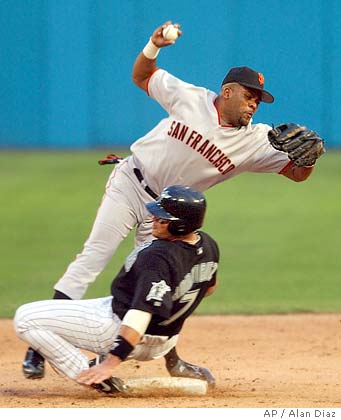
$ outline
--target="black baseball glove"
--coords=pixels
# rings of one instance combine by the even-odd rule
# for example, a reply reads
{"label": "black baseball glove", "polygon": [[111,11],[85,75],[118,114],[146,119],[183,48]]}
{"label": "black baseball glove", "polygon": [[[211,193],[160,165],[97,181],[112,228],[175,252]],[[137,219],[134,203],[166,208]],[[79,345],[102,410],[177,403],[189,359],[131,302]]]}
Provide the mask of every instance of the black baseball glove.
{"label": "black baseball glove", "polygon": [[322,140],[316,132],[310,130],[303,126],[292,123],[278,125],[268,132],[268,137],[271,144],[275,149],[288,153],[289,159],[293,161],[296,166],[309,166],[314,165],[316,161],[325,151],[323,138]]}

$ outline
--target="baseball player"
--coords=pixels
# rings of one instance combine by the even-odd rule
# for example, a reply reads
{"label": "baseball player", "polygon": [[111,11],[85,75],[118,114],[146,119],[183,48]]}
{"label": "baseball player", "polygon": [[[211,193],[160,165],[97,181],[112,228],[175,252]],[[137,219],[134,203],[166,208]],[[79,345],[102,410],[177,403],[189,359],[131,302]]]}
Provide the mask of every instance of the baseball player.
{"label": "baseball player", "polygon": [[[112,378],[116,366],[126,359],[146,361],[162,357],[174,347],[186,318],[193,312],[203,298],[213,293],[217,285],[217,273],[219,258],[219,251],[216,242],[207,234],[198,230],[203,224],[206,207],[205,196],[189,187],[174,185],[163,190],[158,200],[146,204],[146,209],[152,216],[152,235],[158,239],[146,243],[136,248],[127,258],[123,267],[112,283],[111,290],[112,296],[88,300],[49,300],[25,304],[17,310],[14,321],[15,328],[17,335],[44,356],[53,367],[68,377],[82,384],[91,385],[101,392],[111,393],[121,390],[119,378]],[[86,349],[103,357],[90,361],[80,349]]]}
{"label": "baseball player", "polygon": [[[144,206],[151,198],[156,199],[167,185],[184,184],[202,192],[215,185],[244,172],[277,173],[297,182],[303,181],[311,175],[316,160],[323,152],[323,141],[313,132],[295,124],[278,126],[274,129],[266,124],[252,124],[252,118],[261,102],[272,103],[275,99],[264,87],[264,75],[247,67],[232,67],[223,80],[219,93],[185,82],[157,66],[156,58],[162,48],[172,45],[177,41],[164,39],[162,30],[172,22],[167,22],[156,29],[134,63],[132,76],[134,82],[167,111],[168,116],[160,121],[152,130],[131,145],[131,154],[115,167],[107,182],[104,195],[91,232],[82,251],[69,266],[65,273],[55,285],[55,299],[81,299],[88,287],[102,271],[113,255],[121,241],[136,227],[135,242],[137,246],[151,239],[152,219]],[[202,373],[199,368],[181,360],[174,349],[165,357],[167,368],[171,375],[196,377]],[[29,378],[41,378],[44,374],[44,362],[38,353],[29,348],[23,364],[24,375]],[[178,29],[178,35],[182,35],[179,25],[175,25]]]}

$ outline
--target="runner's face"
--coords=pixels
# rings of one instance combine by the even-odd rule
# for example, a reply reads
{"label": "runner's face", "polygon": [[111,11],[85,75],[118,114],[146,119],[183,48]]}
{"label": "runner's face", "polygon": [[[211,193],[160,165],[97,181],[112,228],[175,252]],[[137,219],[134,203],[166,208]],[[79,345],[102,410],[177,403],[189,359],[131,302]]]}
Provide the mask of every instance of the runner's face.
{"label": "runner's face", "polygon": [[153,216],[152,235],[159,239],[164,239],[169,238],[170,234],[168,230],[169,220],[167,220]]}

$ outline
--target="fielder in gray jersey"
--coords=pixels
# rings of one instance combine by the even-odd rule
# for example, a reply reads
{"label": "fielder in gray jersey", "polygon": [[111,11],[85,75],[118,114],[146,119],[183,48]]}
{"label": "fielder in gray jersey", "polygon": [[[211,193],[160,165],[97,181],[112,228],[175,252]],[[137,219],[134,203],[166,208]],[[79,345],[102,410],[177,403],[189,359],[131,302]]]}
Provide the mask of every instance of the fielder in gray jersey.
{"label": "fielder in gray jersey", "polygon": [[[247,67],[236,67],[231,69],[223,80],[218,94],[203,87],[199,87],[183,81],[157,66],[156,58],[161,48],[172,45],[175,41],[164,40],[162,30],[170,21],[154,30],[149,41],[137,58],[133,67],[133,81],[168,112],[168,117],[164,119],[154,128],[131,145],[131,155],[117,165],[110,176],[91,232],[82,251],[68,267],[64,274],[55,285],[55,299],[79,299],[83,297],[88,287],[104,269],[119,245],[132,229],[136,226],[135,245],[139,245],[151,239],[152,220],[145,206],[151,197],[155,199],[167,185],[183,184],[202,191],[244,172],[278,173],[298,182],[308,179],[314,167],[298,167],[289,158],[287,153],[274,149],[269,142],[268,133],[272,128],[266,124],[252,124],[252,118],[261,102],[271,103],[275,98],[264,89],[264,75]],[[23,371],[27,378],[41,378],[44,374],[43,359],[30,348],[23,364]],[[166,358],[166,365],[172,375],[196,376],[198,370],[192,369],[172,351]]]}
{"label": "fielder in gray jersey", "polygon": [[[216,243],[207,233],[197,230],[202,226],[206,209],[206,202],[203,194],[188,187],[176,185],[164,189],[158,200],[146,204],[147,209],[153,217],[152,234],[157,239],[137,247],[127,259],[125,264],[112,283],[110,297],[87,300],[48,300],[23,305],[17,310],[14,322],[17,335],[28,343],[48,360],[53,367],[66,376],[83,384],[92,386],[102,392],[113,393],[122,389],[119,379],[114,377],[116,366],[126,359],[145,361],[160,358],[174,348],[185,321],[196,308],[204,297],[212,294],[217,285],[217,273],[219,258],[219,251]],[[90,361],[80,349],[86,349],[102,356],[100,364],[97,358]],[[211,385],[215,384],[213,378],[207,369],[202,368],[203,378]]]}

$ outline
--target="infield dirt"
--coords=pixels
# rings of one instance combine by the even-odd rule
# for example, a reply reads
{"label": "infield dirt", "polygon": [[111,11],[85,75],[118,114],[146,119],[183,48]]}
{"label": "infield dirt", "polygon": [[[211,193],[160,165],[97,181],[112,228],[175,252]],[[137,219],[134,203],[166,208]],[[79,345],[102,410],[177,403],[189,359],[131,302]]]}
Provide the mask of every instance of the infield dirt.
{"label": "infield dirt", "polygon": [[[28,380],[23,377],[21,365],[27,346],[15,336],[11,320],[0,320],[1,335],[0,368],[0,407],[5,408],[17,407],[26,408],[36,407],[45,408],[147,408],[257,408],[280,407],[315,408],[325,407],[332,408],[341,408],[341,314],[301,314],[297,315],[221,316],[194,316],[188,319],[178,345],[179,354],[187,361],[208,367],[216,377],[217,384],[214,390],[203,396],[184,396],[161,393],[140,397],[133,396],[107,397],[59,376],[47,365],[45,378],[40,380]],[[133,361],[123,363],[117,370],[117,375],[124,379],[140,377],[168,376],[163,360],[142,363]]]}

